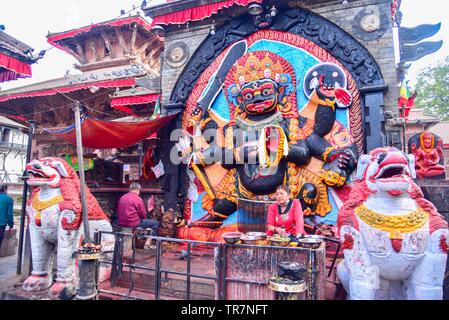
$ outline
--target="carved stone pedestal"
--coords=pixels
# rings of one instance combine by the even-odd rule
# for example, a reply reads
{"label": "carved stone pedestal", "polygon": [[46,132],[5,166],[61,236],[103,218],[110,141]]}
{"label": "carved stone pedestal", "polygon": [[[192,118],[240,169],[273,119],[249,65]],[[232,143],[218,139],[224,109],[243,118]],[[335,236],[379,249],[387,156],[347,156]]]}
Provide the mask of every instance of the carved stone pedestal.
{"label": "carved stone pedestal", "polygon": [[[449,221],[449,180],[420,180],[416,182],[421,188],[424,194],[425,198],[432,202],[440,213]],[[444,294],[444,300],[449,300],[449,258],[446,267],[446,272],[445,281],[443,286]]]}

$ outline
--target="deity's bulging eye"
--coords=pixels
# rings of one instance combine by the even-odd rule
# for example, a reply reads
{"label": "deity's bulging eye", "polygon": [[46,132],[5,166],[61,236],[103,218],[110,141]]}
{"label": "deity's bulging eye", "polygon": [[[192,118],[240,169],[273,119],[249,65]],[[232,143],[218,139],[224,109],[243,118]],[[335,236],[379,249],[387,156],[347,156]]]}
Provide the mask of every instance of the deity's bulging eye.
{"label": "deity's bulging eye", "polygon": [[387,153],[385,152],[383,152],[377,155],[377,162],[380,163],[384,161],[387,156]]}
{"label": "deity's bulging eye", "polygon": [[332,76],[335,78],[337,78],[339,76],[338,72],[334,71],[336,72],[333,72]]}
{"label": "deity's bulging eye", "polygon": [[253,100],[253,94],[249,93],[246,93],[244,96],[245,100],[250,101],[252,98]]}
{"label": "deity's bulging eye", "polygon": [[273,93],[271,89],[265,89],[262,91],[262,95],[267,96],[271,95]]}

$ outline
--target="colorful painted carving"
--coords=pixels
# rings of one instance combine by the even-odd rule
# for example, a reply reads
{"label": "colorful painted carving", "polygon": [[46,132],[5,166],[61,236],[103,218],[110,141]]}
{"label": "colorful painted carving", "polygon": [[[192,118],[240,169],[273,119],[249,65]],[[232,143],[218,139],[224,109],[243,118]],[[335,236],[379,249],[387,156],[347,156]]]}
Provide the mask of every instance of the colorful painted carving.
{"label": "colorful painted carving", "polygon": [[[209,75],[209,70],[200,78],[198,90],[193,90],[183,118],[183,127],[193,138],[193,149],[189,139],[181,139],[178,147],[185,158],[193,154],[189,171],[195,175],[190,181],[189,195],[195,189],[199,199],[188,198],[184,208],[188,229],[180,231],[180,238],[195,238],[209,234],[208,240],[220,239],[217,235],[225,231],[235,230],[238,218],[246,215],[253,228],[264,223],[261,216],[267,213],[252,202],[272,200],[277,186],[287,183],[292,191],[292,197],[300,199],[304,209],[310,208],[311,217],[324,218],[332,212],[338,212],[335,202],[339,203],[338,195],[329,188],[339,188],[345,185],[355,168],[358,148],[352,135],[354,120],[349,108],[355,104],[357,110],[360,106],[360,100],[352,82],[349,90],[348,74],[334,59],[328,58],[328,62],[320,62],[310,53],[306,53],[300,46],[307,44],[298,36],[282,34],[276,38],[298,43],[297,55],[303,55],[304,60],[295,60],[276,46],[278,42],[259,38],[263,34],[256,34],[258,41],[252,40],[246,41],[251,49],[241,56],[234,57],[235,61],[221,81],[224,92],[211,95],[217,75],[222,73],[223,65],[229,65],[230,56],[234,53],[240,44],[233,46],[211,65],[215,72]],[[207,107],[202,103],[208,95],[214,97]],[[271,50],[256,50],[266,42]],[[263,32],[264,38],[276,32]],[[214,129],[215,134],[206,134]],[[212,233],[210,229],[220,229]]]}
{"label": "colorful painted carving", "polygon": [[[74,169],[64,160],[57,158],[46,158],[39,160],[33,160],[26,168],[30,176],[28,183],[34,189],[27,205],[27,212],[29,225],[33,266],[31,276],[23,283],[23,289],[27,291],[39,291],[51,287],[49,292],[50,298],[57,298],[64,294],[73,293],[77,285],[76,272],[76,262],[73,255],[79,248],[83,234],[80,192],[80,181]],[[90,229],[92,238],[95,231],[113,231],[109,221],[93,195],[87,189],[87,197]],[[102,244],[103,250],[112,250],[114,243],[113,237],[104,234]],[[53,285],[52,264],[55,249],[56,253],[57,274],[56,283]],[[100,282],[108,278],[108,270],[103,268],[100,272]]]}
{"label": "colorful painted carving", "polygon": [[449,239],[448,224],[429,201],[425,200],[419,187],[414,182],[415,170],[414,156],[408,156],[394,148],[381,148],[361,157],[357,169],[357,182],[353,189],[350,200],[345,203],[338,216],[338,227],[345,259],[338,265],[337,274],[348,293],[349,299],[392,299],[397,300],[412,299],[442,299],[443,295],[442,287],[445,273]]}
{"label": "colorful painted carving", "polygon": [[416,167],[417,177],[420,179],[445,179],[445,170],[442,146],[443,142],[439,137],[429,132],[425,132],[410,138],[409,145],[411,152],[416,156]]}

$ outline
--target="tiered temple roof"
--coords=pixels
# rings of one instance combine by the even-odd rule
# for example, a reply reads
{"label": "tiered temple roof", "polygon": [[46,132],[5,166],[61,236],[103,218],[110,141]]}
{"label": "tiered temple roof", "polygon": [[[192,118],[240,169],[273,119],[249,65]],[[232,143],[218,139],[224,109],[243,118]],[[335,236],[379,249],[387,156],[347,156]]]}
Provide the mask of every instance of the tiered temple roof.
{"label": "tiered temple roof", "polygon": [[35,63],[38,59],[38,57],[33,57],[33,53],[34,49],[20,41],[0,30],[0,82],[8,81],[20,78],[31,77],[31,64]]}

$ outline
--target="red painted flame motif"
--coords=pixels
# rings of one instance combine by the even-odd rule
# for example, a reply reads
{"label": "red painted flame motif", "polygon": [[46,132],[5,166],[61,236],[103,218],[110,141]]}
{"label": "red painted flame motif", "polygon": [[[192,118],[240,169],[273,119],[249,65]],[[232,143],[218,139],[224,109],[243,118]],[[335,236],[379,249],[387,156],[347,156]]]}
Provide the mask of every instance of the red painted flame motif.
{"label": "red painted flame motif", "polygon": [[343,250],[352,250],[354,246],[354,238],[349,234],[345,234],[344,239],[345,239],[342,246]]}
{"label": "red painted flame motif", "polygon": [[440,239],[440,248],[442,252],[446,254],[449,253],[449,249],[447,241],[447,239],[443,234]]}

